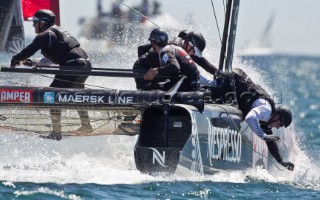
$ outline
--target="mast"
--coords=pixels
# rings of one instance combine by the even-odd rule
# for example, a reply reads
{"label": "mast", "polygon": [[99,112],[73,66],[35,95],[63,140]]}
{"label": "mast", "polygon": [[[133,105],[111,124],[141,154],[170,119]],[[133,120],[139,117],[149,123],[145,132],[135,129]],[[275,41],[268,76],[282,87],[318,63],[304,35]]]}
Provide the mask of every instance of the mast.
{"label": "mast", "polygon": [[219,70],[223,70],[227,72],[228,74],[231,73],[232,69],[232,62],[234,50],[237,25],[239,8],[240,0],[228,0],[226,13],[225,20],[222,44],[220,55],[219,68]]}
{"label": "mast", "polygon": [[240,0],[233,0],[232,13],[230,24],[229,36],[228,41],[228,49],[226,61],[225,66],[225,71],[227,71],[229,75],[232,71],[232,64],[234,51],[236,34],[238,18],[239,8]]}
{"label": "mast", "polygon": [[229,0],[227,3],[227,7],[225,17],[224,29],[223,33],[222,44],[220,53],[219,66],[219,70],[223,70],[224,64],[223,66],[226,57],[227,41],[228,36],[229,24],[231,12],[232,0]]}

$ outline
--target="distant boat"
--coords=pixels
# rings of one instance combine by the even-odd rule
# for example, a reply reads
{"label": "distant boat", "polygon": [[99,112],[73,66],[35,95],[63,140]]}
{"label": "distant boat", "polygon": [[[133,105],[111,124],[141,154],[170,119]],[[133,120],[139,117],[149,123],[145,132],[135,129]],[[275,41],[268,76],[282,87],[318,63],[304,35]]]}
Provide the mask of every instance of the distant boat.
{"label": "distant boat", "polygon": [[81,45],[90,55],[90,57],[95,57],[94,54],[108,53],[112,48],[113,52],[115,48],[120,47],[120,49],[132,47],[136,47],[147,42],[148,37],[152,29],[160,27],[173,35],[177,35],[182,28],[179,22],[173,17],[166,13],[157,12],[153,15],[145,16],[140,13],[138,7],[130,8],[130,10],[125,12],[121,10],[121,14],[115,14],[111,11],[105,13],[101,12],[101,5],[98,4],[97,16],[93,18],[81,18],[79,22],[81,29],[78,39]]}
{"label": "distant boat", "polygon": [[259,37],[246,43],[247,45],[239,50],[238,53],[238,55],[243,56],[253,56],[269,55],[273,53],[272,48],[272,43],[271,32],[273,25],[275,17],[275,14],[272,14],[267,23],[263,31]]}

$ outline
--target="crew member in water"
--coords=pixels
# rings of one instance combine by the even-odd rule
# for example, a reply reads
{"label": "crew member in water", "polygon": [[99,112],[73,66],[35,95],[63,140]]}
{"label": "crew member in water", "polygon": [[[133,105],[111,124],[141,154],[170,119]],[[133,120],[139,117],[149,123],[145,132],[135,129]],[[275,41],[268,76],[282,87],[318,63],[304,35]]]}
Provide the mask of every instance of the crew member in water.
{"label": "crew member in water", "polygon": [[[190,57],[185,50],[175,45],[168,45],[169,38],[167,33],[162,30],[158,28],[153,30],[150,34],[149,40],[153,49],[157,53],[143,55],[135,64],[134,69],[140,68],[135,66],[141,65],[144,69],[149,68],[148,72],[144,76],[144,80],[138,80],[137,88],[141,90],[140,86],[144,87],[145,81],[154,81],[157,76],[174,76],[183,75],[187,76],[179,88],[179,91],[196,91],[200,89],[199,72],[196,65]],[[168,90],[176,83],[178,79],[175,80],[171,79],[169,83],[165,86],[164,90]]]}
{"label": "crew member in water", "polygon": [[[235,68],[231,74],[227,79],[223,87],[216,90],[212,94],[217,94],[218,90],[223,91],[224,95],[222,97],[225,103],[231,102],[236,99],[240,110],[242,111],[244,118],[248,125],[251,129],[257,136],[265,141],[272,156],[276,159],[278,163],[285,167],[289,170],[294,170],[294,164],[290,162],[285,162],[279,152],[279,149],[277,143],[282,138],[273,135],[272,128],[288,127],[292,121],[292,115],[291,110],[283,106],[275,107],[275,102],[265,90],[259,85],[254,83],[248,76],[245,72],[240,69]],[[235,91],[233,91],[230,81],[231,76],[234,81]]]}
{"label": "crew member in water", "polygon": [[[58,64],[61,69],[71,67],[78,70],[91,69],[91,64],[87,54],[80,46],[79,42],[65,30],[55,24],[56,16],[51,10],[39,9],[30,20],[32,20],[35,31],[37,35],[30,45],[29,45],[19,53],[11,58],[11,67],[14,68],[19,65],[22,64],[30,66],[37,66],[50,63],[51,64]],[[86,75],[55,75],[53,82],[50,85],[50,87],[65,88],[84,88],[84,84],[88,76]],[[52,125],[52,132],[48,135],[43,138],[60,140],[62,138],[61,131],[61,109],[50,109]],[[91,132],[92,128],[87,111],[79,111],[78,112],[80,116],[82,126],[76,131],[83,132]],[[39,62],[34,59],[30,59],[29,57],[35,54],[39,49],[44,56]]]}

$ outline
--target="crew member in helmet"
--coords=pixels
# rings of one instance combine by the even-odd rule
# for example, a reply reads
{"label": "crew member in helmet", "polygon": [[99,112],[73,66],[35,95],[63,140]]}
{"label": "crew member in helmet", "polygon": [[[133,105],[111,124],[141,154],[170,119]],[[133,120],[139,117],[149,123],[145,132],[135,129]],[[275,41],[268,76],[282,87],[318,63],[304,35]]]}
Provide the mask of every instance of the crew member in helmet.
{"label": "crew member in helmet", "polygon": [[[266,91],[259,85],[254,83],[248,76],[245,72],[240,69],[235,68],[230,76],[228,76],[224,85],[220,90],[224,91],[223,99],[230,97],[227,92],[237,100],[239,108],[242,112],[245,120],[253,132],[259,137],[265,141],[271,154],[278,162],[289,170],[294,170],[294,164],[290,162],[285,162],[279,153],[279,149],[277,143],[281,137],[272,135],[272,128],[288,127],[292,121],[292,115],[291,111],[287,108],[283,106],[275,107],[275,103]],[[235,91],[232,91],[229,77],[233,76],[235,88]]]}
{"label": "crew member in helmet", "polygon": [[[35,29],[36,37],[28,46],[19,53],[13,56],[11,60],[11,67],[14,68],[19,65],[22,64],[29,66],[36,66],[52,64],[59,64],[62,70],[71,67],[78,70],[92,68],[87,54],[80,46],[79,42],[65,30],[55,24],[56,17],[52,10],[40,9],[28,20],[31,20]],[[84,83],[88,77],[87,75],[55,75],[53,82],[50,85],[50,87],[65,88],[84,88]],[[52,131],[49,135],[44,137],[44,138],[60,140],[62,138],[61,131],[61,109],[51,109]],[[80,117],[82,126],[77,130],[80,132],[91,132],[92,128],[87,111],[78,111]],[[39,61],[29,58],[37,52],[39,49],[44,56],[44,58]]]}
{"label": "crew member in helmet", "polygon": [[[183,82],[178,91],[196,91],[200,89],[199,76],[199,72],[196,65],[187,53],[186,51],[179,47],[174,45],[168,45],[168,40],[169,38],[167,33],[160,29],[156,27],[150,34],[149,40],[153,49],[158,55],[159,65],[152,66],[144,76],[144,80],[152,81],[158,76],[168,76],[177,75],[181,74],[186,76],[186,78]],[[176,83],[178,79],[174,80],[171,80],[168,86],[167,90]],[[148,61],[148,56],[146,58]]]}
{"label": "crew member in helmet", "polygon": [[[178,37],[175,37],[168,42],[169,44],[173,44],[182,48],[189,54],[192,59],[196,64],[204,69],[209,73],[215,76],[216,78],[217,79],[209,78],[200,72],[200,84],[204,86],[213,87],[220,87],[223,82],[223,77],[219,77],[219,70],[204,57],[203,58],[202,53],[206,46],[206,41],[202,34],[199,32],[192,31],[188,33],[185,29],[178,34]],[[152,54],[153,50],[150,44],[145,44],[147,45],[142,45],[138,47],[138,55],[139,57],[147,53],[147,52]]]}

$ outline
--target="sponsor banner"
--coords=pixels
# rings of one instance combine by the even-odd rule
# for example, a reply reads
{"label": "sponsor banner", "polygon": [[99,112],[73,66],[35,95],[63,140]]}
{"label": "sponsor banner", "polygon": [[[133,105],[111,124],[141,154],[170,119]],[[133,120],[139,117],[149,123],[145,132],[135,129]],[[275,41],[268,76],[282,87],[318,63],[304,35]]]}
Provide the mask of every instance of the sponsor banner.
{"label": "sponsor banner", "polygon": [[229,128],[224,128],[214,127],[212,126],[208,132],[208,156],[210,160],[209,159],[211,167],[213,164],[212,165],[213,160],[223,160],[233,162],[240,162],[241,154],[241,148],[242,144],[241,135],[237,131],[228,129]]}
{"label": "sponsor banner", "polygon": [[55,100],[52,100],[54,101],[49,103],[76,103],[103,104],[130,104],[134,103],[134,97],[131,93],[127,95],[125,94],[119,95],[116,93],[105,93],[107,92],[101,93],[100,92],[94,93],[86,93],[80,92],[76,93],[60,92],[55,94]]}
{"label": "sponsor banner", "polygon": [[252,167],[254,168],[257,166],[264,166],[264,168],[267,168],[268,160],[268,148],[265,141],[260,138],[253,132],[252,131],[252,136],[253,142],[252,140],[253,148]]}
{"label": "sponsor banner", "polygon": [[43,99],[44,103],[50,103],[51,104],[55,103],[55,92],[44,92],[44,94]]}
{"label": "sponsor banner", "polygon": [[29,103],[33,102],[33,90],[14,89],[13,89],[0,89],[0,102],[18,103]]}

